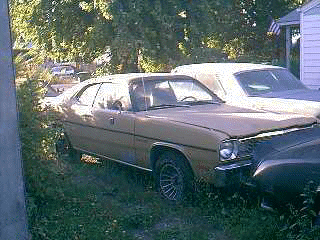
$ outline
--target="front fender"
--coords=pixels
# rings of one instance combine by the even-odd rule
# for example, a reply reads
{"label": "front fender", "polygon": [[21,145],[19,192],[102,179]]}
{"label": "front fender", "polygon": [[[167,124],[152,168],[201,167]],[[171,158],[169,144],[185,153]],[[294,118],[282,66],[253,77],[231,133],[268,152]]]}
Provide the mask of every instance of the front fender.
{"label": "front fender", "polygon": [[148,154],[150,157],[150,166],[151,166],[153,170],[155,166],[155,161],[158,157],[160,153],[159,151],[158,153],[158,149],[162,149],[163,150],[165,148],[169,150],[172,150],[183,155],[186,159],[189,165],[191,166],[191,162],[190,159],[187,154],[185,147],[181,145],[177,144],[170,143],[164,142],[156,142],[152,144],[148,152],[149,152]]}
{"label": "front fender", "polygon": [[284,198],[299,194],[303,192],[306,185],[312,180],[318,187],[320,184],[320,162],[319,158],[305,159],[294,159],[280,159],[266,160],[260,163],[254,172],[253,177],[264,192],[269,192],[275,195],[280,196]]}
{"label": "front fender", "polygon": [[290,133],[286,135],[274,137],[269,140],[257,145],[257,149],[256,156],[258,160],[255,168],[253,172],[253,177],[261,187],[263,191],[271,192],[284,195],[296,194],[303,193],[305,185],[312,181],[319,185],[320,183],[320,128],[316,127]]}

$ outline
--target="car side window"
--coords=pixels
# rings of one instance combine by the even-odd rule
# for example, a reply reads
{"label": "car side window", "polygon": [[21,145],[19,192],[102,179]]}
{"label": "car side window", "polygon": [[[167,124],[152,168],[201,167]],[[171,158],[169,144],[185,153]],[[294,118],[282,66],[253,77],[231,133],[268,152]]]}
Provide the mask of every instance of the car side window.
{"label": "car side window", "polygon": [[80,92],[76,97],[79,103],[79,104],[88,106],[92,106],[93,102],[97,92],[98,88],[100,84],[93,84],[95,85],[90,85],[82,90]]}
{"label": "car side window", "polygon": [[130,85],[129,89],[131,102],[132,108],[131,110],[135,112],[144,111],[145,111],[150,107],[151,103],[150,97],[151,93],[150,89],[146,89],[141,79],[138,81],[134,81],[130,83]]}
{"label": "car side window", "polygon": [[218,74],[200,74],[202,73],[198,74],[197,78],[201,79],[201,82],[208,86],[208,88],[212,91],[217,95],[222,98],[226,95],[226,93],[222,86],[219,78],[220,78]]}
{"label": "car side window", "polygon": [[100,87],[98,92],[94,103],[94,107],[104,109],[117,110],[124,111],[128,110],[129,101],[128,98],[128,88],[120,84],[112,83],[102,83],[101,87]]}

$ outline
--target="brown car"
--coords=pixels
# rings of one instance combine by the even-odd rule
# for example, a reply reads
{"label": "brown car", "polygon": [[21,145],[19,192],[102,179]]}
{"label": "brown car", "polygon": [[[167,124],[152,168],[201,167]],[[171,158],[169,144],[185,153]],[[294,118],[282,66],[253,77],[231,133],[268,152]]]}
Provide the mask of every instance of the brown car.
{"label": "brown car", "polygon": [[[255,173],[259,169],[256,175],[260,178],[262,170],[260,160],[272,151],[278,152],[277,146],[270,147],[267,143],[271,139],[275,139],[276,144],[292,134],[302,134],[307,131],[306,137],[319,133],[315,119],[295,115],[260,112],[226,105],[200,82],[188,76],[167,74],[136,74],[111,75],[85,81],[75,86],[72,90],[68,91],[68,98],[64,98],[60,106],[64,113],[64,125],[66,134],[73,148],[82,153],[91,154],[154,172],[157,188],[164,198],[174,201],[183,200],[192,188],[192,182],[196,179],[211,183],[217,187],[224,187],[236,183],[251,181]],[[309,144],[320,144],[310,138]]]}

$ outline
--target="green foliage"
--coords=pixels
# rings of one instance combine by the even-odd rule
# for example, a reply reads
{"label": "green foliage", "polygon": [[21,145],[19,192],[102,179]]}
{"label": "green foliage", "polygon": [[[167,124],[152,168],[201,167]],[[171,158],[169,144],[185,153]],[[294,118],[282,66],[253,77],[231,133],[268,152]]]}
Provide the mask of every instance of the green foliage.
{"label": "green foliage", "polygon": [[98,12],[91,6],[94,4],[87,3],[79,0],[67,1],[63,0],[51,1],[46,0],[40,1],[36,0],[26,1],[15,0],[11,2],[11,12],[14,36],[18,39],[22,38],[24,42],[28,43],[32,42],[33,47],[40,49],[44,49],[47,53],[47,57],[61,61],[91,61],[100,54],[104,52],[108,39],[109,32],[111,28],[110,21],[103,16],[103,13]]}
{"label": "green foliage", "polygon": [[32,226],[35,217],[40,214],[38,206],[43,204],[54,196],[61,196],[62,190],[54,179],[57,176],[61,174],[61,169],[57,166],[60,162],[56,161],[54,144],[59,135],[59,129],[54,127],[58,116],[52,112],[45,112],[42,107],[40,101],[45,91],[42,82],[46,79],[47,73],[34,66],[31,59],[28,62],[22,61],[23,57],[19,56],[16,59],[16,65],[18,80],[18,86],[17,90],[19,117],[19,130],[22,149],[22,157],[25,169],[27,196],[27,203],[29,218],[29,222]]}
{"label": "green foliage", "polygon": [[158,62],[148,57],[143,57],[140,62],[140,66],[144,73],[145,72],[169,72],[171,70],[169,65],[167,64]]}
{"label": "green foliage", "polygon": [[[143,69],[146,67],[146,71],[154,71],[147,68],[151,67],[145,65],[145,60],[150,59],[152,63],[146,65],[160,65],[164,63],[170,66],[184,57],[179,47],[182,44],[186,50],[186,54],[190,54],[190,50],[194,47],[202,45],[201,41],[209,32],[211,28],[210,16],[207,10],[207,2],[180,1],[174,0],[164,2],[159,0],[151,1],[146,1],[140,0],[126,2],[128,1],[113,1],[111,8],[111,12],[113,17],[114,37],[111,44],[111,48],[114,64],[120,66],[119,72],[138,71],[139,67]],[[142,56],[144,62],[139,62]]]}
{"label": "green foliage", "polygon": [[50,127],[56,120],[57,116],[53,113],[49,112],[45,112],[41,105],[40,101],[43,97],[46,90],[43,86],[45,81],[47,81],[49,76],[48,72],[44,71],[32,64],[32,61],[28,62],[20,61],[21,57],[17,57],[16,60],[17,78],[18,86],[17,90],[19,117],[19,124],[23,149],[23,154],[31,158],[39,158],[44,159],[51,158],[53,145],[54,145],[56,133],[56,129]]}
{"label": "green foliage", "polygon": [[[134,72],[146,70],[151,71],[147,65],[160,65],[164,64],[170,66],[193,62],[204,62],[223,61],[227,58],[220,56],[225,53],[230,60],[239,61],[270,62],[279,55],[274,54],[278,47],[275,40],[267,38],[266,33],[269,23],[270,16],[276,19],[283,16],[294,8],[303,4],[304,0],[290,0],[286,1],[276,0],[269,1],[259,0],[254,1],[244,0],[228,1],[224,0],[188,1],[172,0],[168,1],[154,0],[137,0],[127,1],[121,0],[107,1],[99,0],[91,1],[72,0],[68,1],[62,0],[53,1],[45,0],[32,0],[28,1],[12,0],[11,8],[14,36],[22,45],[31,42],[37,48],[43,49],[47,52],[47,56],[59,61],[91,61],[107,50],[111,51],[111,61],[106,68],[112,73]],[[151,60],[151,64],[146,64],[144,60]],[[283,45],[283,39],[279,42]]]}
{"label": "green foliage", "polygon": [[301,195],[302,199],[302,203],[299,207],[291,205],[288,206],[288,212],[284,213],[281,218],[285,223],[283,227],[280,231],[280,236],[287,239],[317,239],[316,237],[320,238],[320,227],[313,227],[312,222],[317,213],[316,213],[314,208],[315,204],[315,200],[317,193],[317,185],[311,180],[305,187],[304,191]]}
{"label": "green foliage", "polygon": [[45,55],[44,51],[36,50],[37,49],[32,49],[24,53],[21,53],[16,56],[14,61],[15,63],[16,77],[17,85],[19,85],[28,79],[28,80],[32,80],[38,84],[39,86],[37,97],[37,101],[38,100],[43,96],[45,88],[40,89],[41,87],[40,85],[45,82],[52,82],[55,80],[53,76],[49,72],[49,71],[44,69],[40,67],[41,65],[44,61]]}
{"label": "green foliage", "polygon": [[133,229],[141,227],[147,228],[153,226],[159,219],[156,217],[154,217],[154,211],[151,209],[147,207],[136,206],[132,206],[131,208],[126,211],[129,211],[125,213],[120,219],[120,223],[128,229],[133,228]]}

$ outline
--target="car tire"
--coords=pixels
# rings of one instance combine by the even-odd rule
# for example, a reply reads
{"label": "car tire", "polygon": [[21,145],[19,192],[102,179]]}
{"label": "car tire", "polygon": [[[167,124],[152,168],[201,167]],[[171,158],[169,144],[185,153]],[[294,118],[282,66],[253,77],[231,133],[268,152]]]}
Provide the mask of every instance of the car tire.
{"label": "car tire", "polygon": [[55,144],[56,152],[60,155],[68,154],[70,150],[71,146],[71,145],[68,139],[65,134],[62,133],[59,138],[56,142]]}
{"label": "car tire", "polygon": [[185,158],[181,155],[170,151],[168,151],[160,155],[156,163],[155,170],[156,189],[160,193],[162,197],[168,200],[172,203],[179,203],[190,198],[193,193],[193,175],[191,169],[188,165]]}
{"label": "car tire", "polygon": [[70,161],[71,162],[75,162],[73,163],[79,162],[81,161],[82,155],[79,151],[73,148],[66,134],[62,134],[56,143],[56,152],[59,154],[68,154]]}
{"label": "car tire", "polygon": [[70,148],[69,152],[69,156],[70,162],[75,163],[79,163],[81,162],[82,154],[81,152],[73,148]]}

